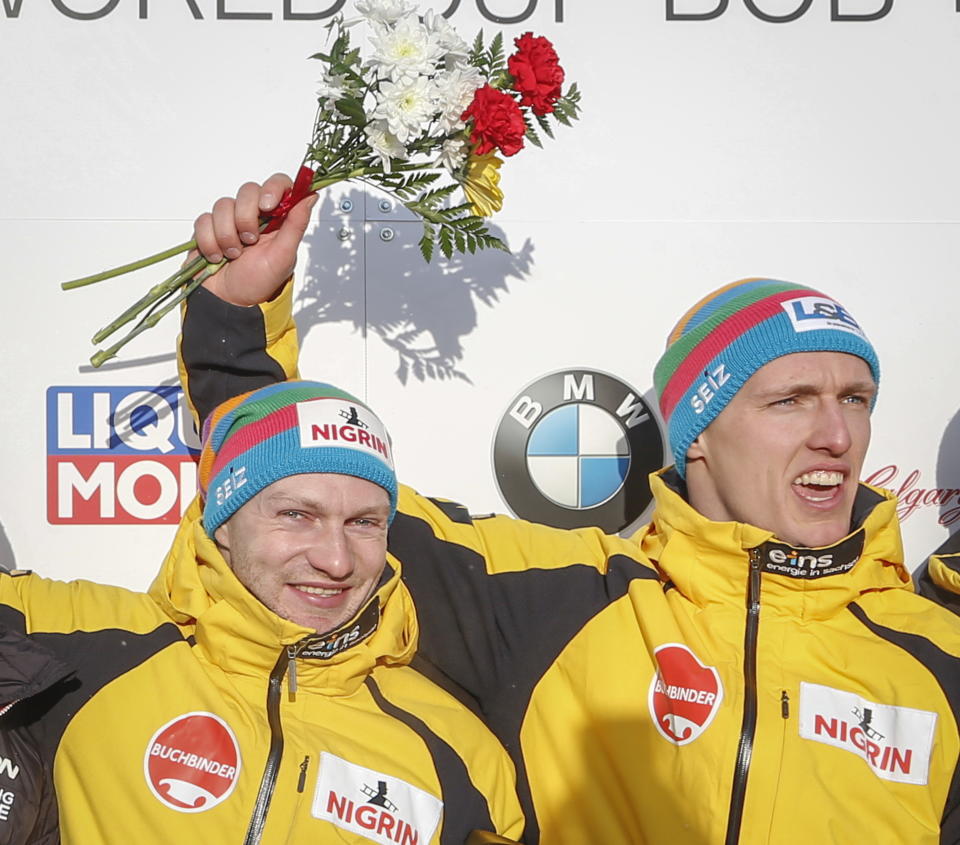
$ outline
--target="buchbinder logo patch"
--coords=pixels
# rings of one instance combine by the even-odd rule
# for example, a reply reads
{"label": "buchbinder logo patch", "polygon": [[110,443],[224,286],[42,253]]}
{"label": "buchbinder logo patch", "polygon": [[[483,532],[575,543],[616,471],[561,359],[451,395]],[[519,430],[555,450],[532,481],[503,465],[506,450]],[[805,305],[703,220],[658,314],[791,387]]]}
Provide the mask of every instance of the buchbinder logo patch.
{"label": "buchbinder logo patch", "polygon": [[677,745],[685,745],[697,739],[710,725],[718,710],[723,698],[723,686],[715,667],[704,665],[685,644],[666,644],[654,650],[658,669],[651,682],[648,695],[649,708],[658,731],[667,740]]}
{"label": "buchbinder logo patch", "polygon": [[240,772],[240,753],[238,743],[230,727],[219,717],[211,713],[195,712],[182,715],[164,725],[154,735],[148,744],[144,760],[144,772],[149,787],[158,800],[169,808],[182,812],[193,813],[210,809],[228,798],[235,786]]}

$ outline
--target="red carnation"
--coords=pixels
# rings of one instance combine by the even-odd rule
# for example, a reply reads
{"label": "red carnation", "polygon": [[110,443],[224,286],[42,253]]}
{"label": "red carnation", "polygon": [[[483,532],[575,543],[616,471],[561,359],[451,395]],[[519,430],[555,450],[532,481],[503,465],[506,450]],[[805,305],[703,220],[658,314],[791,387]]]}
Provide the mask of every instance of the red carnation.
{"label": "red carnation", "polygon": [[491,152],[496,147],[506,156],[515,155],[522,147],[526,128],[520,108],[513,97],[486,84],[475,92],[473,101],[460,118],[465,121],[473,120],[471,142],[476,146],[475,153],[481,155]]}
{"label": "red carnation", "polygon": [[536,37],[528,31],[514,41],[518,51],[508,59],[509,72],[514,78],[513,88],[521,95],[520,106],[530,106],[535,114],[542,116],[553,112],[555,103],[561,96],[561,87],[564,80],[564,72],[558,61],[558,57],[551,42],[546,37]]}

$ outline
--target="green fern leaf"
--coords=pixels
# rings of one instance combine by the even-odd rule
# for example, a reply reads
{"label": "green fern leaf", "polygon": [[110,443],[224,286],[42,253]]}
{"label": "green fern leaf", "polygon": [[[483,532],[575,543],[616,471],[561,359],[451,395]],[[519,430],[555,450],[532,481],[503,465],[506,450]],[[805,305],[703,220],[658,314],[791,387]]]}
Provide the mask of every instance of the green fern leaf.
{"label": "green fern leaf", "polygon": [[545,115],[536,115],[536,119],[540,127],[549,138],[554,139],[554,134],[547,118]]}

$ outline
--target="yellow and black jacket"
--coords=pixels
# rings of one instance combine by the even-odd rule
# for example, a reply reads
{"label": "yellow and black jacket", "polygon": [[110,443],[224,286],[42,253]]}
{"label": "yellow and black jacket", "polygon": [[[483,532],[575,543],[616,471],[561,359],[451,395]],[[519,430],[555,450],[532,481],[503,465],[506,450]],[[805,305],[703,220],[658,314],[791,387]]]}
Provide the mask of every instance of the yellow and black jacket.
{"label": "yellow and black jacket", "polygon": [[[652,478],[656,507],[653,523],[628,542],[593,530],[561,531],[505,517],[473,518],[463,507],[403,489],[388,541],[416,605],[421,630],[420,653],[478,701],[485,718],[514,756],[528,821],[527,842],[694,845],[746,843],[955,843],[960,841],[960,731],[960,626],[949,612],[915,593],[904,565],[894,499],[863,485],[859,491],[852,534],[830,549],[794,549],[752,525],[710,522],[688,505],[681,481],[669,469]],[[231,394],[270,377],[271,368],[291,376],[296,366],[282,300],[232,316],[229,307],[204,293],[188,307],[181,350],[187,385],[201,412]],[[228,366],[217,358],[228,348],[237,352]]]}
{"label": "yellow and black jacket", "polygon": [[396,561],[390,559],[378,592],[352,621],[324,637],[274,615],[240,584],[202,528],[196,501],[182,522],[173,547],[148,595],[84,582],[54,582],[31,575],[0,575],[0,623],[25,633],[72,668],[76,674],[33,710],[46,764],[52,767],[65,845],[193,842],[230,843],[382,842],[414,845],[463,843],[474,829],[487,829],[516,839],[524,828],[508,756],[476,716],[411,666],[417,642],[417,621]]}

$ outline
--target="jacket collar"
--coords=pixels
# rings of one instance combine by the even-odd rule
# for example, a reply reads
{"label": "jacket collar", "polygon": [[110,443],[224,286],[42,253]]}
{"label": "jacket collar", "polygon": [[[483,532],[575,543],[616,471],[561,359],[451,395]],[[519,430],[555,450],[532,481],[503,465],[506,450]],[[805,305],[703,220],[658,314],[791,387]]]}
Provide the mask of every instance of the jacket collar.
{"label": "jacket collar", "polygon": [[196,498],[182,519],[174,543],[148,593],[186,634],[195,636],[196,646],[207,659],[229,673],[265,678],[289,646],[301,655],[297,661],[297,688],[330,695],[353,693],[377,664],[407,664],[415,652],[418,630],[412,601],[400,579],[400,564],[389,554],[382,583],[368,604],[351,620],[327,636],[319,637],[313,630],[281,618],[261,603],[240,583],[202,527],[202,507]]}
{"label": "jacket collar", "polygon": [[761,567],[764,606],[801,618],[825,618],[833,615],[863,593],[872,590],[910,587],[910,576],[903,563],[903,553],[896,513],[896,499],[892,494],[861,484],[854,509],[853,529],[849,535],[830,547],[804,550],[782,542],[771,532],[746,523],[710,521],[686,502],[685,486],[671,467],[650,476],[656,506],[652,522],[638,537],[642,548],[660,570],[662,577],[698,606],[731,602],[743,607],[751,551],[758,556]]}

